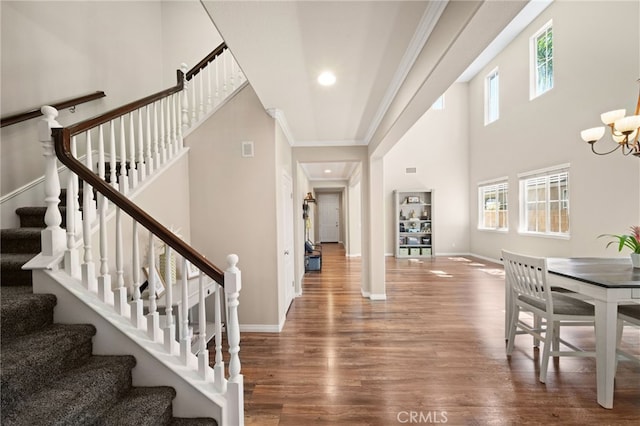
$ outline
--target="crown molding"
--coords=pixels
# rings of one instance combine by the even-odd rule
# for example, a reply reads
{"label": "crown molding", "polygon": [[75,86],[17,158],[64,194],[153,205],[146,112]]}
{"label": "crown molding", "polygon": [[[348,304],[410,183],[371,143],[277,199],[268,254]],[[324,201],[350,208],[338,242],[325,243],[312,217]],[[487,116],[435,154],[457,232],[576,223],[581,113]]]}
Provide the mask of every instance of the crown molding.
{"label": "crown molding", "polygon": [[285,136],[290,146],[294,146],[295,142],[292,134],[287,122],[284,111],[277,108],[269,108],[265,110],[270,116],[274,118],[279,125]]}

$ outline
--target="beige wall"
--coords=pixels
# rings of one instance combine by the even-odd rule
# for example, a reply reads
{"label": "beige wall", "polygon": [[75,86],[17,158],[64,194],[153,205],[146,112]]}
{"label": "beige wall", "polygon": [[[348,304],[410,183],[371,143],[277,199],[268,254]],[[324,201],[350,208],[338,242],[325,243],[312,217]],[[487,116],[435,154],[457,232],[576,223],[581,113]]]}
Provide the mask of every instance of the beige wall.
{"label": "beige wall", "polygon": [[[252,88],[248,85],[236,95],[220,110],[187,137],[186,144],[190,149],[190,184],[192,244],[216,264],[226,267],[226,256],[231,253],[238,254],[243,286],[240,296],[239,317],[241,327],[256,329],[256,325],[262,326],[264,331],[273,331],[278,325],[278,286],[277,225],[276,216],[278,200],[277,175],[282,171],[276,169],[276,131],[274,119],[266,113]],[[255,156],[251,158],[242,158],[240,145],[244,141],[253,141]]]}
{"label": "beige wall", "polygon": [[[395,217],[393,197],[393,190],[430,189],[434,191],[433,224],[433,242],[436,255],[455,253],[467,253],[469,249],[469,227],[468,150],[469,138],[467,122],[468,107],[467,84],[455,84],[445,92],[445,108],[441,110],[428,110],[401,139],[384,158],[385,242],[385,253],[393,256],[395,239]],[[406,174],[406,168],[416,167],[416,174]]]}
{"label": "beige wall", "polygon": [[[640,160],[617,153],[602,157],[593,155],[578,133],[583,129],[600,125],[600,112],[626,107],[628,112],[634,111],[638,90],[637,80],[640,67],[640,39],[638,35],[639,3],[622,1],[572,2],[555,2],[549,7],[502,52],[469,83],[470,167],[469,185],[470,251],[497,260],[502,248],[538,255],[555,256],[615,256],[619,253],[613,249],[605,249],[605,241],[596,237],[603,233],[622,233],[632,225],[640,223],[640,192],[638,188],[640,173]],[[518,173],[539,169],[570,162],[570,204],[571,238],[567,240],[518,235]],[[553,17],[555,88],[535,100],[529,101],[529,37]],[[477,231],[477,183],[502,176],[509,177],[509,233]],[[500,75],[500,119],[488,126],[483,125],[483,86],[485,76],[497,65]]]}

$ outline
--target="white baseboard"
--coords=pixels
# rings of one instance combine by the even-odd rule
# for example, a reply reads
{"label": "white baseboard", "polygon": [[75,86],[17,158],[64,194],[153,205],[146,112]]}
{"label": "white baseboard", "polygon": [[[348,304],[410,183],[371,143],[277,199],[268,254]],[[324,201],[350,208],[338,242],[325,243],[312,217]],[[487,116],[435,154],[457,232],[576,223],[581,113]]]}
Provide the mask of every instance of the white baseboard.
{"label": "white baseboard", "polygon": [[369,295],[369,299],[373,301],[378,301],[387,300],[387,298],[386,294],[382,293],[384,294],[371,294]]}
{"label": "white baseboard", "polygon": [[277,333],[281,332],[280,326],[276,324],[272,325],[264,324],[240,324],[240,332],[247,332],[270,333]]}

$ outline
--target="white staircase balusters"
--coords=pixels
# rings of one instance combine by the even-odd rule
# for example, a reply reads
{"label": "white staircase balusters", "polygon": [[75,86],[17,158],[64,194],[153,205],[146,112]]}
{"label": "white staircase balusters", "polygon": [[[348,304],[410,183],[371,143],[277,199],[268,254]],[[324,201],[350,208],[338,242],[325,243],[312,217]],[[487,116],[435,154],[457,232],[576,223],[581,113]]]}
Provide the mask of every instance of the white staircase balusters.
{"label": "white staircase balusters", "polygon": [[[78,183],[77,176],[73,173],[69,173],[67,181],[66,202],[66,218],[67,246],[64,257],[64,268],[73,278],[81,279],[79,259],[79,254],[76,245],[76,240],[78,223],[81,219],[77,207],[78,189],[77,191]],[[77,140],[75,136],[71,139],[71,149],[72,155],[76,156],[77,148]]]}
{"label": "white staircase balusters", "polygon": [[159,127],[158,120],[158,102],[156,101],[153,105],[153,161],[155,169],[159,168],[161,164],[160,159],[159,140],[158,125]]}
{"label": "white staircase balusters", "polygon": [[127,194],[129,189],[129,181],[127,167],[127,155],[125,131],[125,116],[120,116],[120,123],[119,127],[120,131],[120,142],[119,146],[120,156],[120,175],[118,179],[119,189],[123,194]]}
{"label": "white staircase balusters", "polygon": [[215,60],[215,86],[214,105],[217,105],[216,106],[221,102],[220,97],[220,56],[218,56]]}
{"label": "white staircase balusters", "polygon": [[224,288],[217,284],[215,288],[214,299],[215,308],[214,317],[215,353],[214,376],[214,386],[215,390],[221,393],[226,392],[226,386],[225,369],[222,351],[222,312],[221,295]]}
{"label": "white staircase balusters", "polygon": [[172,128],[171,127],[172,121],[171,114],[172,116],[171,103],[171,96],[166,98],[165,119],[166,132],[165,142],[167,159],[172,158],[173,150]]}
{"label": "white staircase balusters", "polygon": [[115,120],[111,120],[109,124],[110,132],[109,155],[110,177],[110,183],[112,187],[117,188],[117,169],[116,165],[117,161],[116,147]]}
{"label": "white staircase balusters", "polygon": [[134,124],[135,122],[134,117],[134,113],[133,111],[128,114],[129,120],[129,131],[130,167],[128,172],[129,180],[128,184],[131,189],[133,189],[137,186],[138,182],[138,178],[139,170],[138,163],[136,159],[137,151],[137,144],[142,141],[136,141]]}
{"label": "white staircase balusters", "polygon": [[137,329],[143,329],[145,325],[145,322],[143,314],[143,301],[141,297],[140,287],[141,283],[140,278],[140,260],[139,243],[138,224],[134,219],[133,223],[132,238],[132,267],[133,289],[133,299],[130,305],[131,312],[130,313],[131,322]]}
{"label": "white staircase balusters", "polygon": [[178,138],[177,123],[177,119],[178,109],[177,105],[178,101],[178,95],[174,94],[170,96],[171,114],[170,112],[171,122],[171,148],[170,152],[171,158],[179,152],[177,136]]}
{"label": "white staircase balusters", "polygon": [[187,271],[187,260],[183,258],[183,271],[181,283],[181,305],[179,310],[180,314],[179,322],[180,320],[180,357],[181,361],[184,365],[188,365],[188,357],[191,353],[191,336],[189,336],[189,322],[188,313],[189,309],[188,302],[188,283],[186,271]]}
{"label": "white staircase balusters", "polygon": [[212,100],[212,89],[211,76],[212,68],[209,63],[206,68],[207,84],[207,94],[206,111],[207,113],[211,111],[213,107]]}
{"label": "white staircase balusters", "polygon": [[202,379],[207,380],[209,376],[209,352],[206,345],[207,338],[206,331],[206,320],[205,297],[204,281],[206,277],[202,274],[199,274],[198,279],[198,296],[199,294],[198,303],[198,312],[199,316],[198,321],[198,346],[199,350],[198,355],[198,370]]}
{"label": "white staircase balusters", "polygon": [[165,131],[165,102],[164,98],[159,101],[159,120],[160,120],[158,125],[160,134],[158,142],[160,149],[160,164],[165,164],[167,160],[166,140]]}
{"label": "white staircase balusters", "polygon": [[41,233],[41,242],[43,255],[48,256],[52,256],[64,250],[66,245],[65,232],[61,227],[62,219],[58,206],[61,189],[59,178],[57,171],[57,163],[51,129],[62,127],[57,123],[56,119],[58,112],[55,108],[48,106],[44,106],[40,109],[44,117],[38,124],[39,132],[39,138],[42,144],[43,151],[43,155],[45,159],[45,175],[44,186],[46,210],[44,219],[46,227]]}
{"label": "white staircase balusters", "polygon": [[152,142],[153,139],[151,129],[151,113],[152,105],[150,104],[145,107],[146,122],[145,120],[146,128],[146,157],[145,159],[147,167],[147,174],[150,175],[154,172],[155,168],[153,149]]}
{"label": "white staircase balusters", "polygon": [[147,174],[147,166],[146,162],[145,153],[146,142],[144,138],[143,127],[143,108],[139,108],[137,116],[137,130],[138,152],[137,175],[140,182],[145,181]]}
{"label": "white staircase balusters", "polygon": [[230,91],[232,92],[236,89],[235,82],[235,60],[229,53],[230,59]]}
{"label": "white staircase balusters", "polygon": [[222,84],[223,82],[222,97],[225,100],[228,94],[227,87],[227,55],[225,50],[221,55],[222,59]]}
{"label": "white staircase balusters", "polygon": [[177,132],[176,139],[176,148],[177,152],[181,151],[184,147],[183,135],[182,130],[183,132],[182,113],[182,108],[183,94],[177,94],[176,97],[177,108],[176,115],[177,119],[176,132]]}
{"label": "white staircase balusters", "polygon": [[199,104],[198,121],[203,119],[203,118],[205,114],[205,107],[204,86],[205,86],[204,77],[203,71],[201,70],[197,75],[199,82]]}
{"label": "white staircase balusters", "polygon": [[149,299],[149,311],[147,315],[147,333],[151,340],[156,342],[160,340],[161,334],[159,328],[159,315],[157,311],[157,301],[156,292],[158,275],[156,270],[155,263],[154,237],[153,233],[149,230],[148,260],[148,272],[147,276]]}
{"label": "white staircase balusters", "polygon": [[[107,222],[106,218],[108,205],[108,200],[100,193],[97,194],[99,226],[99,246],[100,264],[98,280],[98,295],[103,302],[108,303],[111,297],[111,278],[109,272],[107,238]],[[99,126],[98,149],[98,175],[101,179],[105,180],[105,165],[104,138],[103,125]],[[113,121],[111,123],[111,145],[112,155],[115,151],[115,145]],[[111,176],[112,183],[115,178],[115,164],[112,159],[110,166],[112,175]],[[114,154],[111,158],[115,158]]]}
{"label": "white staircase balusters", "polygon": [[[81,236],[82,232],[82,212],[80,207],[79,194],[79,181],[78,176],[73,173],[68,173],[72,176],[73,188],[72,192],[74,192],[73,199],[73,204],[71,208],[74,214],[74,233],[76,240]],[[74,158],[77,158],[77,139],[74,135],[71,140],[71,153]],[[67,210],[69,209],[69,205],[67,205]]]}
{"label": "white staircase balusters", "polygon": [[116,206],[116,278],[117,285],[114,294],[114,308],[117,313],[122,316],[126,316],[126,312],[129,307],[126,300],[127,298],[127,291],[124,280],[124,247],[122,231],[122,213],[120,208]]}
{"label": "white staircase balusters", "polygon": [[173,281],[172,266],[171,259],[173,255],[171,247],[167,245],[165,253],[167,261],[165,263],[165,267],[164,274],[166,283],[165,302],[165,319],[166,317],[164,332],[164,346],[167,353],[173,354],[173,350],[175,338],[175,326],[173,318],[173,310],[172,306],[173,302],[173,285],[176,283]]}
{"label": "white staircase balusters", "polygon": [[193,75],[191,79],[190,90],[192,99],[191,100],[191,125],[194,125],[198,120],[197,113],[197,109],[198,105],[196,95],[198,87],[197,86],[197,75]]}
{"label": "white staircase balusters", "polygon": [[[95,292],[97,288],[95,269],[95,265],[93,261],[92,250],[92,235],[91,228],[95,215],[95,209],[93,197],[93,188],[84,180],[83,187],[83,245],[84,253],[83,262],[81,266],[81,274],[83,283],[89,291]],[[85,151],[86,151],[85,166],[92,171],[92,153],[91,132],[87,131],[86,136]]]}

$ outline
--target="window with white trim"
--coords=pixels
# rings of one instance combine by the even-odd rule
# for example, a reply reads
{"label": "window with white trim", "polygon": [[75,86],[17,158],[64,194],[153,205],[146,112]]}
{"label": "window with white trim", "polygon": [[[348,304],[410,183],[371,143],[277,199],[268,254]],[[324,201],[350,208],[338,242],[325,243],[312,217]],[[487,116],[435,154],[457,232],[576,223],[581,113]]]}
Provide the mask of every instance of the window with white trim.
{"label": "window with white trim", "polygon": [[478,222],[478,229],[485,230],[493,230],[508,231],[508,183],[505,179],[485,184],[480,184],[478,188],[478,194],[479,206],[478,211],[479,215]]}
{"label": "window with white trim", "polygon": [[531,67],[530,98],[532,99],[543,94],[553,88],[554,81],[553,54],[553,40],[552,21],[549,21],[545,26],[538,31],[531,39]]}
{"label": "window with white trim", "polygon": [[520,175],[520,193],[521,197],[520,216],[520,232],[552,236],[565,237],[570,236],[569,193],[569,169],[567,165],[556,168]]}
{"label": "window with white trim", "polygon": [[499,118],[499,77],[498,70],[496,67],[485,79],[485,125],[489,124],[495,121]]}
{"label": "window with white trim", "polygon": [[444,110],[445,107],[444,94],[443,94],[433,103],[431,108],[435,110]]}

